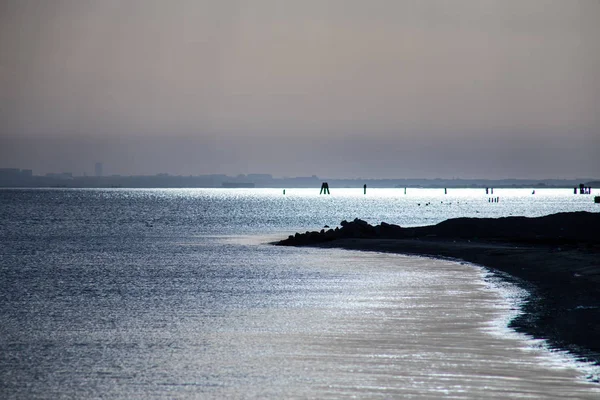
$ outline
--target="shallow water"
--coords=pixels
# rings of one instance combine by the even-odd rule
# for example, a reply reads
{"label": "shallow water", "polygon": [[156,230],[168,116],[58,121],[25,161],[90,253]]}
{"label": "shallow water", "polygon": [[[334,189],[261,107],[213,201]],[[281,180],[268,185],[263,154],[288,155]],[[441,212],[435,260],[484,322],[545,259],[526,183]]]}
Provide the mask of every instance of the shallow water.
{"label": "shallow water", "polygon": [[[414,257],[335,250],[284,248],[264,244],[295,230],[317,229],[324,220],[362,217],[373,223],[382,220],[411,226],[448,216],[471,215],[474,209],[487,216],[515,214],[536,215],[540,208],[558,211],[593,210],[583,197],[549,193],[530,201],[530,193],[521,191],[494,205],[465,191],[446,206],[451,197],[423,191],[399,200],[393,190],[364,195],[337,193],[328,198],[289,188],[285,198],[276,190],[0,190],[0,353],[0,398],[255,398],[310,397],[327,398],[454,397],[458,398],[557,397],[599,398],[599,385],[585,382],[586,369],[563,355],[553,353],[505,327],[521,294],[514,287],[493,284],[482,269],[471,265]],[[434,205],[435,195],[444,197]]]}

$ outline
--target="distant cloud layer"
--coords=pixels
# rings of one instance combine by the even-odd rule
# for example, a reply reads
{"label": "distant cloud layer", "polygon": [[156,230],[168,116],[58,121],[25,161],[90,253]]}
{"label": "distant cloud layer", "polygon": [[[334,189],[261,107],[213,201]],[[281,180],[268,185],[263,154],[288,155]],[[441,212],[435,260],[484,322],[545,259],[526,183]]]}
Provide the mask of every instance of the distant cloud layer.
{"label": "distant cloud layer", "polygon": [[166,172],[186,174],[267,172],[276,175],[313,175],[344,177],[598,177],[600,165],[600,2],[593,0],[360,1],[356,0],[253,1],[67,0],[7,0],[0,3],[0,165],[33,168],[36,173],[64,170],[91,173],[94,160],[103,161],[107,172],[130,174]]}

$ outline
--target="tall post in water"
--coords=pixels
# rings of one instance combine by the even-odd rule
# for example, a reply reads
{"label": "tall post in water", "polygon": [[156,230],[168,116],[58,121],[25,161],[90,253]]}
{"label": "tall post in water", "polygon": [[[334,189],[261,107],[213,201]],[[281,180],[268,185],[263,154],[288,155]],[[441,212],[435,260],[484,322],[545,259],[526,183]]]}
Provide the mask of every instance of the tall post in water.
{"label": "tall post in water", "polygon": [[323,182],[321,187],[320,194],[330,194],[329,187],[327,182]]}
{"label": "tall post in water", "polygon": [[405,196],[407,193],[407,189],[405,186],[404,191]]}
{"label": "tall post in water", "polygon": [[447,193],[447,188],[444,188],[444,191],[446,195]]}
{"label": "tall post in water", "polygon": [[365,195],[366,195],[367,187],[366,183],[365,185],[364,183],[363,190]]}

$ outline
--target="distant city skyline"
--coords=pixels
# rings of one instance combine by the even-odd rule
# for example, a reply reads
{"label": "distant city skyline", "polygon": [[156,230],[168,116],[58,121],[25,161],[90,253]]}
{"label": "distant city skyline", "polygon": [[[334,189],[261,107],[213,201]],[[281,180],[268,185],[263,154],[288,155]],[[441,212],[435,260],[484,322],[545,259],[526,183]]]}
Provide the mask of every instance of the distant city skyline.
{"label": "distant city skyline", "polygon": [[31,169],[7,168],[0,166],[0,188],[160,188],[310,188],[353,188],[365,191],[367,187],[372,188],[404,188],[404,195],[407,188],[443,188],[446,195],[449,188],[485,188],[486,194],[489,188],[504,188],[559,188],[573,190],[573,194],[591,194],[592,188],[599,189],[600,179],[546,179],[542,180],[508,179],[495,180],[483,179],[401,179],[375,179],[371,178],[341,179],[324,176],[277,177],[270,174],[242,174],[234,176],[219,174],[185,176],[162,173],[151,175],[105,175],[99,170],[95,176],[78,175],[68,171],[40,174],[34,174]]}
{"label": "distant city skyline", "polygon": [[236,1],[84,0],[5,0],[0,3],[0,160],[5,167],[29,168],[40,174],[68,171],[78,175],[96,175],[95,162],[103,162],[103,174],[141,175],[163,173],[178,175],[270,173],[279,176],[324,176],[340,178],[522,178],[529,179],[597,177],[600,173],[600,4],[598,0],[456,0],[449,2],[426,0],[257,0],[250,3]]}
{"label": "distant city skyline", "polygon": [[362,184],[366,182],[375,183],[376,187],[390,187],[403,182],[408,184],[408,186],[415,185],[460,187],[467,187],[474,184],[478,186],[484,185],[488,182],[505,187],[513,185],[521,186],[525,185],[557,187],[569,187],[576,186],[582,183],[591,183],[593,187],[599,185],[600,177],[584,176],[572,178],[468,178],[456,177],[444,178],[440,177],[428,178],[395,177],[391,178],[369,177],[339,177],[323,175],[319,176],[313,175],[286,176],[269,173],[250,173],[228,174],[217,173],[207,174],[173,174],[166,172],[161,172],[153,174],[121,174],[115,173],[105,174],[103,170],[104,164],[97,161],[94,165],[95,174],[79,173],[65,170],[48,172],[35,171],[29,168],[24,168],[0,165],[0,187],[5,185],[7,177],[12,181],[24,179],[27,187],[32,181],[45,182],[39,178],[76,180],[80,182],[105,183],[101,187],[112,182],[118,182],[122,179],[131,182],[130,178],[193,179],[189,182],[198,182],[197,179],[211,179],[214,184],[206,187],[219,186],[221,182],[247,183],[259,184],[259,187],[269,187],[268,183],[278,183],[277,187],[281,184],[285,187],[289,181],[289,187],[294,187],[294,184],[301,184],[297,187],[314,186],[326,180],[342,183],[342,187],[350,182],[354,185]]}

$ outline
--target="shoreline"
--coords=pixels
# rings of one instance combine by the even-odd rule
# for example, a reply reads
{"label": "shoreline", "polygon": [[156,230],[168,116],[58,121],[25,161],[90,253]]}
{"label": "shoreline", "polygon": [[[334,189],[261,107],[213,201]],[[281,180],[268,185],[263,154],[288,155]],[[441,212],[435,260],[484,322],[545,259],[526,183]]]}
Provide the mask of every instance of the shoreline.
{"label": "shoreline", "polygon": [[500,272],[501,277],[527,290],[529,295],[522,307],[522,313],[509,323],[509,327],[538,339],[545,339],[551,348],[566,350],[580,360],[600,365],[600,264],[600,234],[593,229],[600,231],[600,213],[579,212],[558,214],[535,218],[513,217],[494,219],[461,218],[426,227],[404,228],[383,223],[374,227],[358,219],[351,222],[342,221],[342,229],[297,234],[274,244],[293,246],[301,246],[395,253],[465,261],[482,266],[493,272]]}

